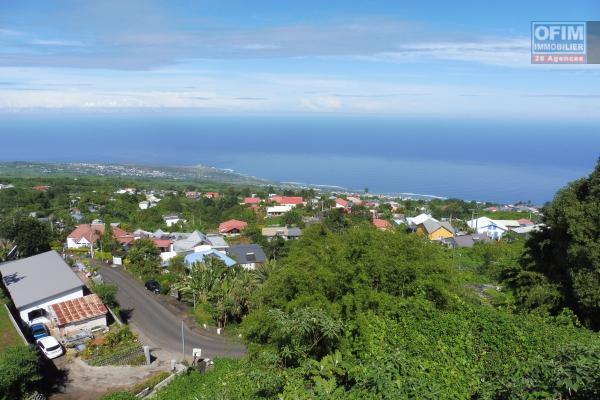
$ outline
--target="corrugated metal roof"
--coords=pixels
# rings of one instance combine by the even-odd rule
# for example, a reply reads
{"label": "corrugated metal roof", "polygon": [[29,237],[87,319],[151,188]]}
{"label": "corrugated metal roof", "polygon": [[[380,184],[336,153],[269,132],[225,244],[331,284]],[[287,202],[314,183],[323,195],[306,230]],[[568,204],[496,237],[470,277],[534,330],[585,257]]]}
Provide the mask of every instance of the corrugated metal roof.
{"label": "corrugated metal roof", "polygon": [[5,285],[11,296],[15,307],[19,308],[33,304],[82,287],[83,283],[65,262],[59,254],[54,251],[49,251],[38,255],[2,264],[0,270]]}

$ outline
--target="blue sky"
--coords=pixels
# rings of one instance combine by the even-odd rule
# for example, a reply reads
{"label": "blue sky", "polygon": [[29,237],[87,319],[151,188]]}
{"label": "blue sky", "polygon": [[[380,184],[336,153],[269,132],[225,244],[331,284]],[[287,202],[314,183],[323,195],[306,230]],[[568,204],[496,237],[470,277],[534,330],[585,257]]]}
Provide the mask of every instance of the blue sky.
{"label": "blue sky", "polygon": [[49,111],[53,113],[157,110],[191,110],[197,114],[249,115],[341,115],[533,119],[543,121],[600,120],[600,65],[544,66],[530,64],[530,23],[534,20],[600,20],[600,1],[442,1],[412,2],[364,0],[342,1],[110,1],[41,1],[21,0],[0,2],[0,112]]}

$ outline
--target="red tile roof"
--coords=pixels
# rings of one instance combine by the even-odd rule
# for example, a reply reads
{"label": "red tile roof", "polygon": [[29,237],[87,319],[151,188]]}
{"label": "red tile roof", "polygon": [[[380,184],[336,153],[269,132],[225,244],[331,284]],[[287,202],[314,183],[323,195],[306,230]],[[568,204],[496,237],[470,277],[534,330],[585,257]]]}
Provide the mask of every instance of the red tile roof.
{"label": "red tile roof", "polygon": [[243,221],[233,219],[224,222],[219,225],[219,232],[222,233],[228,233],[235,230],[241,231],[247,227],[247,223]]}
{"label": "red tile roof", "polygon": [[[89,242],[94,242],[100,238],[104,234],[105,228],[104,224],[83,224],[78,226],[75,230],[68,235],[68,238],[74,239],[78,241],[82,238],[84,238]],[[122,229],[117,227],[113,227],[113,236],[122,244],[130,244],[135,240],[134,235],[125,231]]]}
{"label": "red tile roof", "polygon": [[294,196],[274,196],[269,199],[272,201],[282,205],[298,205],[303,203],[303,199],[302,197]]}
{"label": "red tile roof", "polygon": [[261,198],[257,197],[247,197],[244,199],[244,203],[247,204],[258,204],[261,202]]}
{"label": "red tile roof", "polygon": [[388,220],[378,219],[373,219],[373,225],[379,229],[389,229],[391,226],[390,222],[386,221]]}
{"label": "red tile roof", "polygon": [[152,239],[156,246],[160,248],[166,248],[170,247],[171,244],[173,244],[173,241],[169,239]]}
{"label": "red tile roof", "polygon": [[341,198],[336,198],[336,204],[338,204],[343,207],[348,207],[349,203],[350,202],[346,200]]}
{"label": "red tile roof", "polygon": [[51,305],[51,308],[58,321],[59,327],[74,322],[84,321],[96,317],[104,315],[109,311],[96,294],[91,294],[86,296]]}

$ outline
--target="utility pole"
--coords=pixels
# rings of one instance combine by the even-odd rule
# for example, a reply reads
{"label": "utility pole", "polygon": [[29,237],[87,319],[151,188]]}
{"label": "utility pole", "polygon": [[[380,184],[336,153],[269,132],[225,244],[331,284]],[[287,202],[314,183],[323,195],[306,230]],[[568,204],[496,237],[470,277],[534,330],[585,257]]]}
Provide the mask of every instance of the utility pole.
{"label": "utility pole", "polygon": [[182,343],[182,360],[185,360],[185,346],[184,329],[184,322],[182,319],[181,323],[181,327]]}

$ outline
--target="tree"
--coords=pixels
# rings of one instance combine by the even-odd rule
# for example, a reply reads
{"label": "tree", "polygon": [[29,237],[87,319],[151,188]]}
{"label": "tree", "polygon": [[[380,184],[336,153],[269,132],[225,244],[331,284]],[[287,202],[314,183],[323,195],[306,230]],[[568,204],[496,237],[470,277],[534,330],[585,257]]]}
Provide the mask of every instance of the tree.
{"label": "tree", "polygon": [[108,283],[98,283],[93,286],[94,292],[99,296],[103,303],[112,308],[117,305],[116,296],[118,289],[116,285]]}
{"label": "tree", "polygon": [[161,267],[160,251],[153,241],[149,239],[142,239],[135,241],[127,257],[131,266],[134,271],[144,278],[154,278],[160,273]]}
{"label": "tree", "polygon": [[13,220],[7,220],[0,228],[0,235],[9,240],[18,246],[19,254],[24,257],[32,256],[50,250],[50,244],[49,233],[47,227],[35,219],[30,217],[22,218],[18,217]]}
{"label": "tree", "polygon": [[6,349],[0,353],[0,400],[6,400],[19,399],[25,394],[33,390],[40,379],[38,367],[38,357],[33,348],[24,346],[14,346]]}
{"label": "tree", "polygon": [[558,192],[552,202],[543,209],[543,222],[545,226],[541,231],[534,233],[527,245],[527,256],[525,269],[543,274],[549,283],[556,286],[562,296],[563,302],[554,308],[556,312],[564,306],[571,308],[578,316],[581,321],[594,328],[600,328],[600,159],[594,171],[587,177],[573,182]]}

